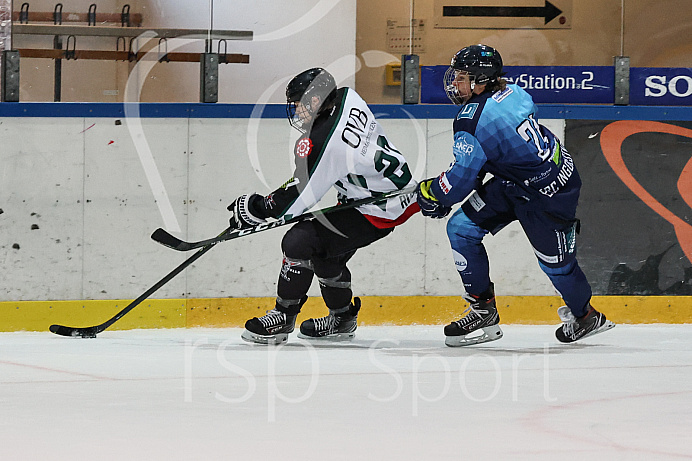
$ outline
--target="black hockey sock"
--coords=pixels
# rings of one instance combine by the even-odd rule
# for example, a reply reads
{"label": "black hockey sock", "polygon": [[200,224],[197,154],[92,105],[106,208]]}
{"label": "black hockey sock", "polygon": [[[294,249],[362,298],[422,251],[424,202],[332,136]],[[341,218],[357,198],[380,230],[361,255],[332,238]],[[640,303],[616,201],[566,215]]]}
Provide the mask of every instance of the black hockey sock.
{"label": "black hockey sock", "polygon": [[327,307],[331,309],[339,309],[350,305],[353,294],[351,288],[351,276],[350,271],[346,268],[344,268],[341,274],[335,277],[318,277],[318,278],[323,299]]}

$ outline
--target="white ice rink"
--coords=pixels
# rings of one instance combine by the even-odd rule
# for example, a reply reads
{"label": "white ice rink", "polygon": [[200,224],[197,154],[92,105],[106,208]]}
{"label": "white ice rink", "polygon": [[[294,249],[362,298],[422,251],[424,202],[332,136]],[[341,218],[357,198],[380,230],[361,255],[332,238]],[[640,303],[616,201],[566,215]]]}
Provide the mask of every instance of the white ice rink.
{"label": "white ice rink", "polygon": [[244,459],[329,460],[437,460],[448,459],[553,460],[692,460],[692,325],[618,325],[615,329],[573,345],[558,345],[553,336],[554,326],[509,326],[501,341],[465,348],[445,348],[441,327],[361,327],[354,342],[334,345],[308,343],[291,335],[288,345],[270,348],[243,343],[238,329],[104,331],[97,339],[70,339],[46,333],[0,333],[0,460],[225,460]]}

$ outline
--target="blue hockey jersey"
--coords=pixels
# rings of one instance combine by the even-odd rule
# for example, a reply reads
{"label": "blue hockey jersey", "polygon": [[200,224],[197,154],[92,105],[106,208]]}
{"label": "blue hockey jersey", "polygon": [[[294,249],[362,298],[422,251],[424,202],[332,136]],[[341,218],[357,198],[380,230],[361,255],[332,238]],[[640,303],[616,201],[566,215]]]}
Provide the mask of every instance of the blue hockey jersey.
{"label": "blue hockey jersey", "polygon": [[528,200],[548,198],[580,184],[572,159],[551,131],[538,123],[536,116],[537,109],[530,95],[517,85],[511,84],[504,90],[493,93],[488,92],[473,96],[459,111],[454,122],[454,141],[453,145],[454,161],[448,170],[440,175],[431,185],[432,192],[443,205],[450,206],[463,200],[477,186],[480,179],[487,173],[516,184],[526,193]]}

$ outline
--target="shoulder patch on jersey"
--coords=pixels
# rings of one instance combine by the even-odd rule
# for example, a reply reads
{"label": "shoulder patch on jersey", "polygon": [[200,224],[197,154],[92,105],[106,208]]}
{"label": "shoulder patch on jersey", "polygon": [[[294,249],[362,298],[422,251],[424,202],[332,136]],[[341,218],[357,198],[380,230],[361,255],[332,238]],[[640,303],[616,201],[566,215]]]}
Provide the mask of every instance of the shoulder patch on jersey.
{"label": "shoulder patch on jersey", "polygon": [[499,103],[500,102],[512,93],[514,91],[509,87],[504,90],[500,91],[497,92],[492,95],[492,99]]}
{"label": "shoulder patch on jersey", "polygon": [[472,103],[464,105],[457,115],[456,120],[464,119],[472,119],[477,111],[479,104],[477,103]]}
{"label": "shoulder patch on jersey", "polygon": [[305,157],[309,156],[312,150],[313,144],[309,137],[305,137],[296,142],[295,155],[301,158],[305,158]]}

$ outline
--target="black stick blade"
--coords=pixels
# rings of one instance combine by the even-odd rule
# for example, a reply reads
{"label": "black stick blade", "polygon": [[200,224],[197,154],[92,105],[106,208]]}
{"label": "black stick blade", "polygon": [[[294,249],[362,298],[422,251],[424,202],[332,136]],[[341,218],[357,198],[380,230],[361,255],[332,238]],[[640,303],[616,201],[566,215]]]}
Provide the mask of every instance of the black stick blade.
{"label": "black stick blade", "polygon": [[189,245],[185,242],[172,235],[163,229],[159,228],[152,233],[151,238],[155,241],[163,245],[176,250],[181,251],[186,251],[191,248],[187,248]]}
{"label": "black stick blade", "polygon": [[63,336],[71,337],[92,338],[96,338],[96,334],[100,333],[98,327],[94,327],[78,328],[70,327],[59,325],[51,325],[49,329],[52,333]]}

